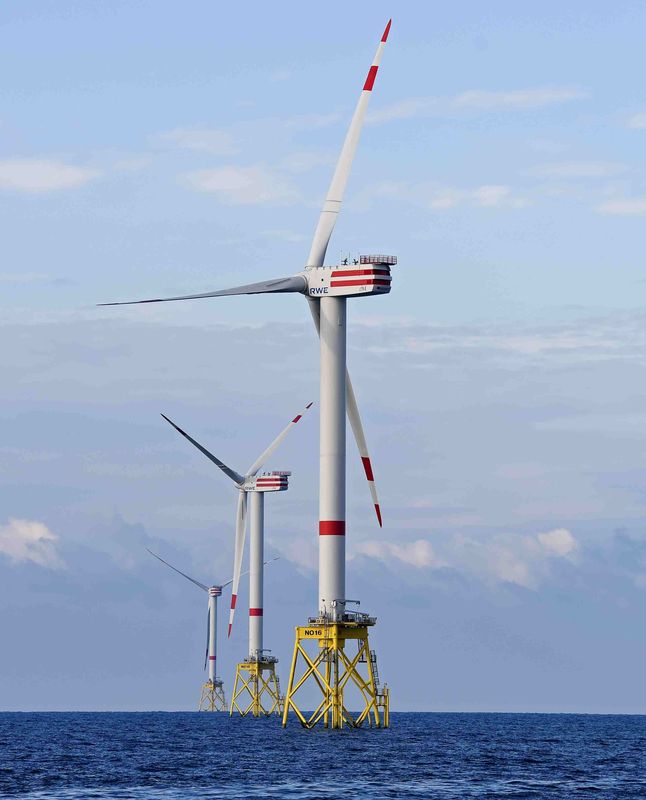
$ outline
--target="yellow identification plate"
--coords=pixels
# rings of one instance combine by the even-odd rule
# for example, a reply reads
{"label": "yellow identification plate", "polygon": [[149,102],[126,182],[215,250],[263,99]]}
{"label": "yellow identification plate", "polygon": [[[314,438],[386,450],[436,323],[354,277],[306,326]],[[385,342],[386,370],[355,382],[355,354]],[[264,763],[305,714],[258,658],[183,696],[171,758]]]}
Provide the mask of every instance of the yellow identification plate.
{"label": "yellow identification plate", "polygon": [[324,628],[320,627],[309,627],[302,629],[302,637],[315,639],[324,637]]}

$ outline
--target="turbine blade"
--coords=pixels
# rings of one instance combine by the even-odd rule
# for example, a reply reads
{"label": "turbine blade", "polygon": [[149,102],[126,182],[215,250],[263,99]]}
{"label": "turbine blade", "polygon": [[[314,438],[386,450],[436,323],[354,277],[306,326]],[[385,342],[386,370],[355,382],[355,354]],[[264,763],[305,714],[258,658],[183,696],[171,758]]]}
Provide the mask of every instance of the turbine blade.
{"label": "turbine blade", "polygon": [[301,413],[296,415],[281,432],[276,438],[256,460],[246,472],[246,477],[251,477],[255,475],[267,460],[276,450],[293,427],[298,423],[305,414],[312,406],[314,402],[309,402]]}
{"label": "turbine blade", "polygon": [[149,549],[147,547],[146,549],[149,553],[161,562],[176,572],[181,575],[194,584],[208,593],[208,587],[204,584],[189,576],[178,569]]}
{"label": "turbine blade", "polygon": [[160,415],[184,437],[189,441],[208,458],[214,463],[229,477],[237,484],[244,482],[244,477],[229,467],[225,464],[213,454],[201,445],[188,434],[180,428],[171,420],[163,414]]}
{"label": "turbine blade", "polygon": [[350,377],[346,369],[346,407],[347,415],[351,425],[354,436],[359,452],[372,499],[377,519],[380,527],[382,527],[382,516],[373,472],[366,439],[358,409],[356,399]]}
{"label": "turbine blade", "polygon": [[210,605],[207,608],[207,626],[206,645],[204,665],[204,671],[207,667],[210,639]]}
{"label": "turbine blade", "polygon": [[[263,566],[266,566],[277,560],[280,560],[280,557],[277,556],[267,561],[263,562]],[[220,585],[221,589],[229,585],[233,582],[233,578],[228,581]],[[240,578],[248,574],[250,570],[248,570],[241,572]]]}
{"label": "turbine blade", "polygon": [[224,296],[269,293],[307,292],[307,281],[303,276],[298,275],[290,277],[270,280],[217,291],[191,295],[133,301],[102,303],[98,306],[110,306],[153,303],[161,302],[207,298]]}
{"label": "turbine blade", "polygon": [[[349,372],[346,368],[346,411],[359,452],[371,495],[377,519],[380,527],[382,527],[382,516],[373,472],[366,440]],[[320,301],[308,298],[308,303],[317,332],[320,337]]]}
{"label": "turbine blade", "polygon": [[234,566],[234,572],[232,582],[232,591],[228,631],[227,637],[230,637],[233,623],[237,599],[243,556],[246,531],[246,515],[247,493],[241,490],[238,501],[237,511],[235,545]]}
{"label": "turbine blade", "polygon": [[318,222],[307,263],[311,267],[319,267],[323,265],[328,244],[338,216],[355,154],[370,97],[385,44],[392,24],[390,20],[385,29],[366,79],[347,133],[325,201]]}

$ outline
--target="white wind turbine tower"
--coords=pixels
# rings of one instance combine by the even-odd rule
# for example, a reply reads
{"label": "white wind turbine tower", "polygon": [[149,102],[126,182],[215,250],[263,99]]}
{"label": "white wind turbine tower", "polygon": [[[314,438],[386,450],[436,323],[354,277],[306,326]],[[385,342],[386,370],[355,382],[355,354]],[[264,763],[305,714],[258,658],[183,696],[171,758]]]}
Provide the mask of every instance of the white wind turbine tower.
{"label": "white wind turbine tower", "polygon": [[314,403],[309,403],[301,413],[296,415],[254,462],[243,475],[233,470],[163,414],[165,420],[230,478],[239,491],[236,518],[234,572],[228,633],[230,637],[236,606],[246,533],[247,506],[250,505],[249,618],[249,654],[247,659],[237,665],[236,675],[230,710],[232,715],[235,710],[243,716],[250,714],[256,717],[282,711],[282,702],[276,670],[277,658],[264,649],[263,565],[264,549],[264,499],[267,492],[287,491],[290,471],[276,471],[260,473],[261,468],[281,444],[287,435]]}
{"label": "white wind turbine tower", "polygon": [[[391,286],[391,267],[397,263],[396,257],[379,255],[361,256],[358,264],[325,265],[325,255],[341,206],[367,108],[391,25],[389,20],[361,91],[319,219],[305,267],[295,275],[222,290],[183,296],[129,302],[146,303],[262,293],[300,293],[307,297],[320,340],[320,465],[319,488],[319,612],[309,625],[297,628],[294,654],[283,718],[285,725],[290,707],[305,727],[312,727],[319,723],[335,728],[360,725],[367,721],[378,726],[388,724],[388,691],[379,691],[375,657],[368,644],[368,628],[377,622],[374,617],[346,610],[345,567],[346,472],[345,467],[345,417],[347,413],[358,447],[380,526],[381,515],[366,441],[346,363],[346,302],[348,297],[363,297],[389,293]],[[294,694],[307,682],[314,683],[321,689],[322,702],[308,717],[299,709]],[[364,702],[363,709],[354,717],[344,705],[344,688],[351,683],[357,686]],[[356,658],[349,658],[344,645],[349,638],[357,640],[360,652]],[[302,644],[308,641],[318,642],[318,654],[311,658]],[[300,661],[304,661],[305,674],[299,680],[295,676]],[[366,665],[366,677],[358,671],[361,663]]]}
{"label": "white wind turbine tower", "polygon": [[219,585],[208,586],[193,578],[181,571],[152,551],[148,549],[149,553],[161,562],[185,578],[208,594],[207,629],[207,641],[205,665],[205,670],[208,663],[208,681],[203,685],[198,710],[202,711],[226,711],[227,707],[222,680],[217,677],[217,598],[221,596],[223,588],[231,584],[232,580]]}

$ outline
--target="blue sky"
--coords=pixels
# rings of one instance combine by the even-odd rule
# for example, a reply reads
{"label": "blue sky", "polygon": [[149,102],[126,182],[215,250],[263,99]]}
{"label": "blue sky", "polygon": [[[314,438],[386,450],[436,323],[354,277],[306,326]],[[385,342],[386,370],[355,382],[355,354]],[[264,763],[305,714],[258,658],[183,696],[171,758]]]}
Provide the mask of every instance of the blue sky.
{"label": "blue sky", "polygon": [[[374,640],[398,709],[645,711],[640,668],[646,655],[642,631],[646,607],[644,310],[643,220],[646,213],[646,108],[640,59],[646,10],[641,3],[543,3],[539,10],[512,3],[407,3],[399,10],[382,3],[221,7],[211,3],[29,3],[7,5],[0,14],[0,68],[6,76],[0,119],[0,364],[0,618],[9,656],[0,665],[0,708],[191,708],[197,700],[204,622],[204,600],[145,554],[150,546],[205,581],[230,577],[235,492],[157,416],[162,410],[238,469],[249,463],[301,405],[317,396],[317,351],[305,304],[298,297],[240,298],[125,309],[96,309],[95,302],[199,291],[289,274],[301,269],[344,130],[384,23],[395,17],[345,203],[328,253],[396,252],[400,259],[390,296],[352,302],[350,361],[373,456],[387,525],[376,530],[353,448],[349,446],[349,586],[381,620]],[[269,551],[282,557],[267,573],[268,639],[284,665],[290,656],[292,627],[314,610],[318,420],[315,413],[285,444],[272,467],[293,469],[291,489],[268,502]],[[225,681],[246,644],[243,613],[238,630],[222,654]],[[411,685],[410,664],[422,657],[429,665],[428,683]]]}

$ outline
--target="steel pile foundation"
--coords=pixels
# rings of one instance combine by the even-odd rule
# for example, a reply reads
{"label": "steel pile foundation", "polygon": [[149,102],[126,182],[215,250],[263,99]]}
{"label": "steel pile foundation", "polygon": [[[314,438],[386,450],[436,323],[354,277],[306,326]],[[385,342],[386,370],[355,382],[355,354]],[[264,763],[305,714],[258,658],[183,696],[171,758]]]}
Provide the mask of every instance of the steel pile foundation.
{"label": "steel pile foundation", "polygon": [[[366,724],[372,727],[389,727],[389,689],[385,686],[380,691],[375,652],[369,648],[368,628],[377,622],[372,616],[345,614],[346,617],[357,616],[353,621],[328,621],[324,619],[310,619],[310,625],[297,627],[294,650],[284,705],[282,725],[286,726],[291,709],[303,727],[310,728],[320,725],[327,728],[359,727]],[[309,716],[299,708],[296,694],[303,686],[315,684],[322,697],[321,702]],[[344,690],[350,686],[357,687],[364,706],[357,712],[349,711],[344,702]],[[346,644],[350,641],[357,641],[357,654],[351,654],[346,651]],[[318,652],[308,653],[308,643],[316,643]]]}
{"label": "steel pile foundation", "polygon": [[203,684],[201,694],[198,711],[214,712],[218,711],[224,713],[227,709],[227,705],[223,688],[223,682],[217,679],[213,681],[210,680]]}
{"label": "steel pile foundation", "polygon": [[265,657],[261,659],[252,659],[239,663],[236,668],[236,674],[230,709],[230,716],[236,712],[243,716],[251,715],[255,717],[266,716],[282,713],[283,699],[280,694],[279,678],[276,672],[277,659],[270,657]]}

